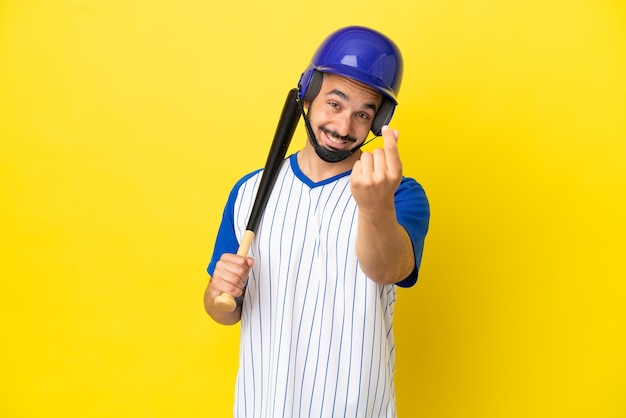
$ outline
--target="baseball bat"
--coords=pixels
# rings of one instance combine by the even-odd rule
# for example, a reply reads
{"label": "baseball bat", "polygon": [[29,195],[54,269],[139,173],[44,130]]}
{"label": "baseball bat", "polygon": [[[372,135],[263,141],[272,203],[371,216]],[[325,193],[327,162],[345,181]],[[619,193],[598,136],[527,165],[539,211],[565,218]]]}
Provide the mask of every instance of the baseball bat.
{"label": "baseball bat", "polygon": [[[249,216],[248,222],[237,252],[241,256],[247,256],[249,250],[267,203],[280,168],[285,156],[301,115],[298,98],[298,89],[294,88],[289,91],[284,105],[267,159],[252,209]],[[233,312],[237,306],[237,302],[233,296],[227,293],[223,293],[214,300],[214,304],[217,309],[224,312]]]}

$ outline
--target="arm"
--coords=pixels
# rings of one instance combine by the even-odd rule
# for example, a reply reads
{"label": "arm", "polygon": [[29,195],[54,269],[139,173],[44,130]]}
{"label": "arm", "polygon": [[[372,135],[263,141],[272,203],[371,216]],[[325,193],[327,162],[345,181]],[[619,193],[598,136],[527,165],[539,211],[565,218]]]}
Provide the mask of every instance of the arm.
{"label": "arm", "polygon": [[223,312],[215,308],[214,302],[216,297],[224,292],[238,298],[242,296],[248,279],[248,275],[253,262],[251,258],[235,255],[240,245],[235,229],[237,218],[235,208],[238,195],[242,186],[254,173],[250,173],[238,181],[232,189],[225,206],[213,249],[213,253],[207,269],[210,279],[204,293],[204,306],[206,311],[216,322],[227,325],[237,324],[241,317],[241,305],[233,312]]}
{"label": "arm", "polygon": [[355,163],[351,176],[351,191],[358,205],[358,232],[356,246],[356,252],[362,269],[372,280],[382,285],[400,282],[412,273],[416,263],[411,240],[407,232],[397,221],[394,199],[394,194],[402,179],[402,167],[397,148],[398,133],[386,126],[382,129],[384,149],[377,149],[372,153],[363,153],[359,161]]}

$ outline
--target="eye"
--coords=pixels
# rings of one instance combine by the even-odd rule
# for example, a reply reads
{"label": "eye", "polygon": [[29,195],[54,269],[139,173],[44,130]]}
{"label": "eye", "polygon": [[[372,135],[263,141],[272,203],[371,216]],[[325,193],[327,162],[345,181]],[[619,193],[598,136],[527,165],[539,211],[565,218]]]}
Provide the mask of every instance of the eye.
{"label": "eye", "polygon": [[337,102],[332,101],[328,102],[328,103],[331,108],[340,109],[340,105]]}
{"label": "eye", "polygon": [[358,118],[366,120],[370,119],[370,115],[368,113],[362,112],[358,112],[356,115]]}

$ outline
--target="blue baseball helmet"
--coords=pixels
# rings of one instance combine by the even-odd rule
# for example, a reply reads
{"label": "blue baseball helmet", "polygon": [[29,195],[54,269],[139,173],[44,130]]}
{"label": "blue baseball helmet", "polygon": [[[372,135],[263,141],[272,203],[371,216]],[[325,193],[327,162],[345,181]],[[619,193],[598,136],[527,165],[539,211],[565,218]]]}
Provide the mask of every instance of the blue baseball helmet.
{"label": "blue baseball helmet", "polygon": [[399,49],[395,43],[386,36],[374,30],[359,26],[351,26],[337,30],[326,38],[318,48],[309,65],[301,75],[298,85],[300,100],[311,102],[318,94],[321,86],[323,77],[322,73],[330,73],[344,76],[362,83],[380,92],[383,96],[383,102],[373,122],[371,130],[375,135],[380,135],[382,127],[389,123],[393,115],[397,101],[398,92],[401,84],[403,71],[403,60]]}

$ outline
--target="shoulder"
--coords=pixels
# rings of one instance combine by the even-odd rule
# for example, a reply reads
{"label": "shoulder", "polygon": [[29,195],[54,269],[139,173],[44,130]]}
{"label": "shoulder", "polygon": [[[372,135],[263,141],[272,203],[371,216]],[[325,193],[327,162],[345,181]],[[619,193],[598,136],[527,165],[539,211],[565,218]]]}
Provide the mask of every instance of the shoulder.
{"label": "shoulder", "polygon": [[254,188],[258,181],[263,170],[262,169],[258,169],[246,174],[236,181],[232,188],[229,196],[228,201],[234,201],[242,190],[245,190],[250,188]]}
{"label": "shoulder", "polygon": [[429,209],[428,199],[425,191],[421,184],[414,179],[409,177],[403,177],[400,184],[395,193],[395,201],[396,207],[409,205],[413,206],[416,205],[428,211]]}
{"label": "shoulder", "polygon": [[260,176],[261,172],[262,173],[263,169],[258,169],[246,174],[239,179],[235,184],[233,188],[236,189],[240,188],[243,185],[248,182],[255,177]]}
{"label": "shoulder", "polygon": [[425,195],[425,191],[421,184],[417,182],[414,178],[408,177],[403,176],[400,184],[396,193],[396,194],[409,191],[413,193],[417,193]]}

